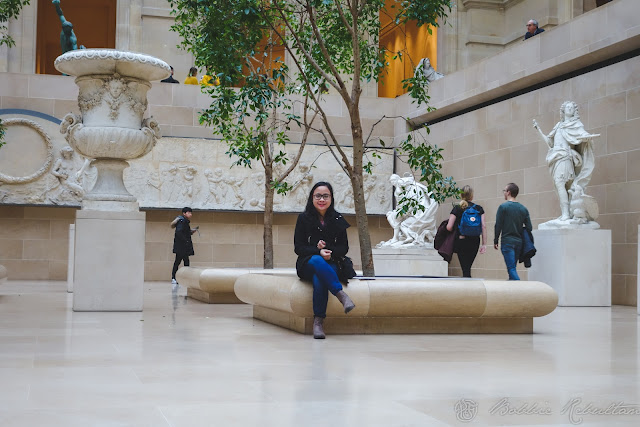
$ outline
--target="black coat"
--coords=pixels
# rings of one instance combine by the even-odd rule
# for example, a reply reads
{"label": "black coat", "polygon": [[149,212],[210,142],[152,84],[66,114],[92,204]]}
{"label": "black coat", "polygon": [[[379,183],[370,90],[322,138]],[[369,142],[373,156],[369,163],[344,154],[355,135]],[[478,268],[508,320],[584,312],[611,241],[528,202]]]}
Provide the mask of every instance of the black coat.
{"label": "black coat", "polygon": [[178,216],[177,221],[174,240],[173,253],[183,256],[189,256],[194,255],[194,251],[193,246],[191,235],[190,221],[183,216]]}
{"label": "black coat", "polygon": [[443,259],[449,263],[451,260],[454,252],[454,248],[457,232],[457,227],[455,227],[453,231],[448,231],[446,227],[448,223],[448,220],[444,220],[438,228],[434,241],[434,247],[443,258]]}
{"label": "black coat", "polygon": [[524,263],[526,268],[530,268],[531,264],[531,258],[535,255],[537,251],[534,245],[534,241],[533,237],[532,232],[523,227],[522,232],[522,238],[523,242],[519,256],[519,262]]}
{"label": "black coat", "polygon": [[296,263],[296,270],[299,277],[306,280],[311,280],[304,273],[304,268],[309,259],[314,255],[320,255],[320,249],[317,248],[317,243],[322,239],[326,242],[326,249],[332,250],[332,262],[345,256],[349,250],[347,234],[346,230],[351,226],[349,224],[340,213],[334,211],[331,215],[327,214],[325,217],[325,223],[323,226],[316,215],[310,215],[303,213],[298,216],[294,236],[295,253],[299,256]]}

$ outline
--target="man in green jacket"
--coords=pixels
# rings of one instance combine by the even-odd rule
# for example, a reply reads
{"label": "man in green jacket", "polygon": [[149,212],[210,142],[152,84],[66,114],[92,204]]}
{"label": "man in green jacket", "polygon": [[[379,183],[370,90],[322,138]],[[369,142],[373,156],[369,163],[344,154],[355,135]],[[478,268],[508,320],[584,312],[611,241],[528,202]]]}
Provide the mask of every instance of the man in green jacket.
{"label": "man in green jacket", "polygon": [[520,280],[517,271],[517,263],[523,243],[521,234],[523,226],[531,232],[532,228],[529,212],[526,207],[515,200],[520,190],[515,183],[508,183],[503,191],[506,202],[500,205],[497,212],[495,226],[494,248],[498,250],[498,240],[501,234],[501,250],[508,270],[509,280]]}

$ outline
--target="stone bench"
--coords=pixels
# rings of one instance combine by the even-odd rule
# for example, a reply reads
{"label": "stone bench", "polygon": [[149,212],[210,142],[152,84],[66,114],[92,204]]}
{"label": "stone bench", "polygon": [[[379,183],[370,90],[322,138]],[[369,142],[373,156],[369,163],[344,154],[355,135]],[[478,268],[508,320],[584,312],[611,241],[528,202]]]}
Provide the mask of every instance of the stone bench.
{"label": "stone bench", "polygon": [[[472,279],[459,279],[391,278],[370,278],[351,279],[345,289],[356,305],[356,309],[345,315],[338,299],[330,296],[324,327],[327,334],[428,333],[533,333],[533,317],[539,317],[550,313],[557,307],[558,295],[551,287],[543,283],[526,281],[515,282]],[[238,277],[235,284],[235,294],[242,301],[253,306],[254,318],[305,334],[311,334],[313,321],[312,300],[312,285],[295,277],[252,273]]]}
{"label": "stone bench", "polygon": [[267,270],[256,268],[213,268],[181,267],[176,274],[176,279],[180,285],[187,287],[187,296],[206,303],[223,304],[239,304],[244,303],[236,297],[234,290],[234,285],[237,278],[250,273],[277,274],[284,276],[296,276],[295,269],[279,269]]}

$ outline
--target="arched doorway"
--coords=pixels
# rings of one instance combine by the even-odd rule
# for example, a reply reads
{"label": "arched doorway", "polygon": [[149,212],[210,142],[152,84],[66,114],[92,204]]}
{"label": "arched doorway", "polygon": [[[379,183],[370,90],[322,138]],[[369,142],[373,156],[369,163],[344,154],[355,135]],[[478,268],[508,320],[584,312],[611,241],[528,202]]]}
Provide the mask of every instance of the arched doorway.
{"label": "arched doorway", "polygon": [[[117,0],[62,0],[60,5],[64,14],[65,19],[73,24],[73,29],[78,41],[78,46],[83,45],[87,48],[115,48]],[[36,73],[43,74],[60,74],[54,67],[54,61],[62,52],[60,44],[61,22],[54,5],[49,0],[38,2],[37,19],[36,68]]]}

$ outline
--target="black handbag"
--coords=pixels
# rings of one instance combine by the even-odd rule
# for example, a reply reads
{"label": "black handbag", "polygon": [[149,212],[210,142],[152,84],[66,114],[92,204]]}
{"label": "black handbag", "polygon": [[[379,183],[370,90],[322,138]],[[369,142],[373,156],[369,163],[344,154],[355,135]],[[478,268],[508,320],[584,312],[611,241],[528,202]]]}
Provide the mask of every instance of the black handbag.
{"label": "black handbag", "polygon": [[353,266],[353,263],[350,257],[345,256],[337,260],[338,272],[338,277],[341,282],[345,282],[350,279],[356,276],[356,273]]}

